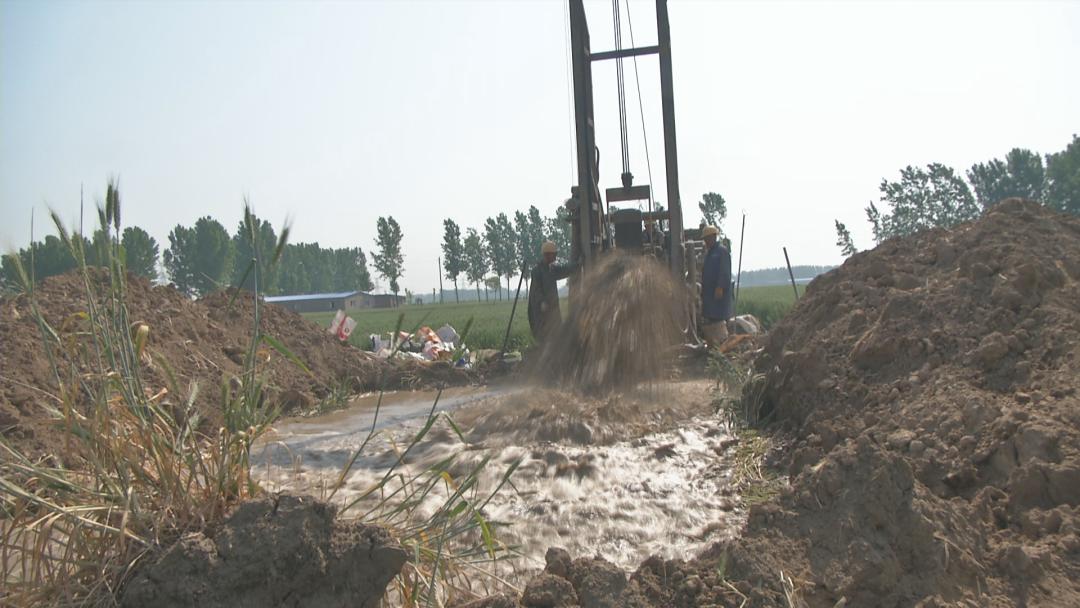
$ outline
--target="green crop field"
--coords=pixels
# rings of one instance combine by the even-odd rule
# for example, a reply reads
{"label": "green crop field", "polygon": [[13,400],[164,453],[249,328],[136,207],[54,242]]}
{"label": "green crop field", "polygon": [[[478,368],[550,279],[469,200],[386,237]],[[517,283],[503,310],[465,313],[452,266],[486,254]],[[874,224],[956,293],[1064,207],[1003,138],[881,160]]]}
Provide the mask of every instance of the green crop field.
{"label": "green crop field", "polygon": [[[769,328],[781,319],[793,305],[795,299],[792,287],[788,285],[778,285],[747,287],[741,288],[736,306],[736,314],[751,314],[761,320],[765,327]],[[805,285],[799,285],[800,296],[805,289]]]}
{"label": "green crop field", "polygon": [[[396,309],[362,309],[347,311],[358,322],[349,341],[355,345],[366,348],[369,334],[392,332],[397,325],[399,316],[404,315],[402,329],[408,331],[421,324],[437,329],[447,322],[461,333],[471,318],[473,323],[466,342],[475,349],[497,349],[501,347],[512,307],[512,301],[497,301],[403,306]],[[737,312],[754,314],[769,328],[793,305],[794,297],[791,286],[750,287],[742,289],[739,299]],[[508,350],[520,350],[533,344],[527,319],[526,304],[524,298],[518,304],[510,334]],[[335,313],[304,313],[305,317],[327,328]],[[565,313],[566,305],[564,300],[563,307]]]}

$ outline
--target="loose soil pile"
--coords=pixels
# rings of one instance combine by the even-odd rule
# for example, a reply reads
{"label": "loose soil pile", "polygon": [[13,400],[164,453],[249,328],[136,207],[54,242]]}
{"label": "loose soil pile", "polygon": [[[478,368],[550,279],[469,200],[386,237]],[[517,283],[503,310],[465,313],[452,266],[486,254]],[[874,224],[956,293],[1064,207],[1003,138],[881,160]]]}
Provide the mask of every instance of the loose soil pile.
{"label": "loose soil pile", "polygon": [[377,608],[390,581],[399,573],[409,554],[381,528],[337,520],[335,507],[309,498],[285,495],[243,503],[210,537],[200,533],[187,536],[160,555],[152,555],[126,587],[119,605],[130,608],[153,606],[160,608],[269,606]]}
{"label": "loose soil pile", "polygon": [[539,381],[559,388],[594,393],[606,393],[612,390],[629,390],[641,383],[659,379],[667,375],[674,355],[670,345],[679,343],[682,329],[673,311],[681,304],[683,293],[673,280],[670,273],[652,257],[611,253],[604,257],[582,277],[576,298],[567,318],[555,333],[544,340],[536,370]]}
{"label": "loose soil pile", "polygon": [[755,368],[766,375],[746,392],[752,398],[761,393],[762,414],[774,414],[794,430],[797,441],[788,459],[793,492],[775,504],[753,513],[735,566],[758,577],[781,569],[811,582],[803,592],[812,605],[827,605],[844,597],[854,605],[935,605],[970,600],[979,605],[1080,605],[1080,377],[1080,220],[1049,211],[1035,203],[1012,199],[999,204],[980,220],[949,231],[934,231],[888,242],[816,280],[791,315],[776,328]]}
{"label": "loose soil pile", "polygon": [[[832,607],[845,600],[847,606],[1080,606],[1080,287],[1080,219],[1051,212],[1033,202],[1008,199],[976,222],[887,242],[814,281],[792,312],[775,328],[754,367],[758,374],[744,391],[748,407],[792,436],[783,464],[790,472],[790,486],[776,499],[752,508],[742,538],[717,545],[691,561],[650,559],[628,578],[600,560],[575,560],[569,567],[549,561],[548,572],[570,584],[543,579],[525,592],[524,605],[744,606],[802,605]],[[589,577],[606,580],[604,600],[593,599]]]}
{"label": "loose soil pile", "polygon": [[[151,285],[147,280],[129,275],[127,305],[131,322],[149,325],[148,353],[171,366],[181,391],[188,391],[195,381],[199,386],[196,405],[209,425],[219,426],[221,383],[241,373],[253,331],[254,303],[250,293],[244,292],[229,305],[233,293],[222,291],[195,302],[171,287]],[[387,362],[337,340],[320,327],[283,308],[264,304],[261,308],[263,332],[279,340],[309,368],[310,374],[267,345],[259,348],[259,370],[268,385],[270,400],[280,404],[285,414],[307,411],[334,392],[351,393],[379,389],[385,371],[387,389],[428,387],[472,383],[481,380],[480,373],[453,369],[448,365],[406,361]],[[56,453],[60,435],[51,427],[42,402],[55,402],[56,386],[39,329],[32,316],[28,297],[22,295],[0,300],[0,433],[27,454]],[[83,278],[75,272],[46,279],[38,284],[35,298],[47,321],[62,340],[55,351],[62,360],[70,360],[79,343],[85,344],[88,322],[79,315],[88,309]],[[162,366],[146,357],[142,372],[153,392],[168,386]],[[104,274],[94,271],[95,280],[106,280]],[[181,402],[187,395],[171,396],[174,402]]]}

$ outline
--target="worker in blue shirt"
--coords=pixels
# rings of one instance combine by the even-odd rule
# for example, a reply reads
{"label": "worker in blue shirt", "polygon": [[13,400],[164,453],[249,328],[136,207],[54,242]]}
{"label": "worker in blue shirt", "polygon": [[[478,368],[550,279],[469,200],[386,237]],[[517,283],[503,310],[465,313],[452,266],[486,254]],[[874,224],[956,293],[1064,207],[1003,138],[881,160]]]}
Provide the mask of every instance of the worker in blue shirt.
{"label": "worker in blue shirt", "polygon": [[731,258],[729,250],[718,242],[719,230],[714,226],[707,226],[701,231],[707,252],[704,259],[701,278],[702,296],[703,334],[710,347],[717,347],[728,335],[726,322],[731,316],[732,303],[731,282]]}

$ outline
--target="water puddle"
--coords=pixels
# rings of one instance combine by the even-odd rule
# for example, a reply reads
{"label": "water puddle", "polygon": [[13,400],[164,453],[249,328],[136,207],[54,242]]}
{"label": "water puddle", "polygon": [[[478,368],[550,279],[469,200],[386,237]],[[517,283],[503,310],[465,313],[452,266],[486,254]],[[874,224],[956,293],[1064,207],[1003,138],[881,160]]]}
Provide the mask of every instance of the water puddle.
{"label": "water puddle", "polygon": [[[488,520],[509,524],[498,531],[504,543],[518,546],[524,558],[513,567],[521,574],[542,567],[546,548],[560,545],[576,556],[601,556],[631,571],[649,555],[684,558],[738,531],[746,514],[732,488],[729,453],[735,448],[730,432],[710,410],[710,384],[701,380],[657,385],[632,394],[595,400],[544,388],[512,389],[467,388],[444,391],[434,411],[447,411],[459,430],[441,420],[410,453],[401,468],[408,476],[454,456],[453,478],[465,476],[485,459],[490,459],[479,475],[479,495],[495,489],[512,463],[520,463],[507,485],[483,508]],[[326,496],[346,464],[375,427],[378,432],[351,468],[333,502],[346,503],[376,484],[430,415],[436,394],[405,392],[385,395],[376,420],[374,396],[359,397],[347,409],[318,417],[283,421],[255,451],[256,473],[267,488]],[[433,499],[430,511],[442,503]]]}
{"label": "water puddle", "polygon": [[[260,450],[274,465],[297,464],[296,459],[318,463],[324,467],[339,467],[345,464],[354,449],[372,431],[393,431],[416,428],[432,413],[452,411],[464,405],[494,398],[513,391],[484,387],[456,387],[443,390],[441,394],[434,391],[403,391],[387,392],[382,395],[371,393],[353,397],[346,408],[317,416],[280,420]],[[339,458],[341,450],[326,448],[331,445],[342,447],[347,454]],[[274,444],[286,450],[274,449]]]}

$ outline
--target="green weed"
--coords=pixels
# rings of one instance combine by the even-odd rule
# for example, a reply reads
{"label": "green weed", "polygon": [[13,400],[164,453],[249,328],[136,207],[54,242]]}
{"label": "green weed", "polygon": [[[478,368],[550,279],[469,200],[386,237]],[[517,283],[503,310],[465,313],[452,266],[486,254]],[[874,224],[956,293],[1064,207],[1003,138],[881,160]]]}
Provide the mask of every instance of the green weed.
{"label": "green weed", "polygon": [[737,432],[738,441],[735,452],[733,482],[739,489],[739,493],[747,507],[766,502],[778,496],[785,481],[779,473],[764,465],[764,459],[772,446],[770,438],[766,437],[751,429],[743,429]]}

